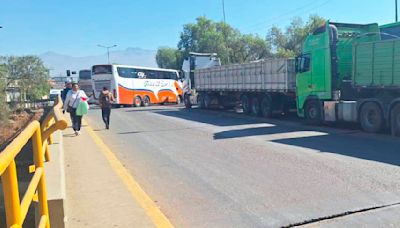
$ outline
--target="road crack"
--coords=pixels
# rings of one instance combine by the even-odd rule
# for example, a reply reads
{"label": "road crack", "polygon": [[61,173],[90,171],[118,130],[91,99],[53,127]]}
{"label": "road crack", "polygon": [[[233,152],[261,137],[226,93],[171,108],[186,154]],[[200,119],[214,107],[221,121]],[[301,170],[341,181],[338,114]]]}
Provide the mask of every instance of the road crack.
{"label": "road crack", "polygon": [[293,227],[306,225],[319,222],[322,221],[334,219],[356,214],[364,212],[376,210],[384,208],[393,206],[400,205],[400,201],[396,203],[388,204],[377,206],[361,209],[358,210],[348,211],[341,213],[327,216],[311,219],[296,223],[290,224],[286,226],[282,226],[282,228],[288,228]]}

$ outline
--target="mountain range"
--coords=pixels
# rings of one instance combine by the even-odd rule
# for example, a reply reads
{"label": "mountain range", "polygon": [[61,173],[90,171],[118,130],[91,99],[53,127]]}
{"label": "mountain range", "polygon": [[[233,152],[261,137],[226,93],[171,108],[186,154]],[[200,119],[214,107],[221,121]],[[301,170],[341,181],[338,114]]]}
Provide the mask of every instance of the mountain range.
{"label": "mountain range", "polygon": [[[107,64],[107,54],[79,57],[75,57],[49,51],[38,56],[43,60],[45,66],[50,69],[50,74],[52,77],[57,76],[66,76],[66,70],[77,71],[77,72],[82,69],[90,69],[92,65],[101,64]],[[149,50],[138,48],[129,48],[122,50],[110,51],[110,62],[118,64],[141,66],[150,67],[157,67],[155,57],[157,52],[153,50]]]}

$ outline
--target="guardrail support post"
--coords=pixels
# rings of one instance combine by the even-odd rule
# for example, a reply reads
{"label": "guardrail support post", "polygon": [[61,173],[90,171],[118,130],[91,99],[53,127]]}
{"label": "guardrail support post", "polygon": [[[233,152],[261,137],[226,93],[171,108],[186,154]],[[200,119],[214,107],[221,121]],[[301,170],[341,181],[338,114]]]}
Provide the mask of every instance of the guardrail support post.
{"label": "guardrail support post", "polygon": [[[44,162],[42,145],[41,132],[40,128],[38,128],[34,134],[32,140],[34,157],[34,161],[36,168],[40,167],[44,168]],[[40,217],[44,215],[48,217],[49,217],[49,214],[47,200],[47,196],[45,179],[45,175],[43,172],[43,174],[40,181],[38,185],[38,191],[39,205]],[[46,227],[49,228],[50,226],[49,220],[47,220]]]}
{"label": "guardrail support post", "polygon": [[10,227],[15,224],[21,224],[21,216],[20,201],[18,187],[16,165],[14,159],[5,171],[1,177],[3,187],[5,207],[6,211],[6,219],[7,227]]}

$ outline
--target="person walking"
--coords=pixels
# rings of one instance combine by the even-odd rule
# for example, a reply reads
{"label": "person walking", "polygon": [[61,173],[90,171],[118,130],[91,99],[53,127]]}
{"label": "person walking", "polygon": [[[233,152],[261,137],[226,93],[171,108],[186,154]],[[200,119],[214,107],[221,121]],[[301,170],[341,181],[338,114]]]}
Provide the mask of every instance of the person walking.
{"label": "person walking", "polygon": [[61,95],[62,101],[65,102],[66,97],[68,93],[72,88],[72,83],[68,81],[66,82],[65,83],[65,88],[62,90]]}
{"label": "person walking", "polygon": [[72,127],[74,131],[76,136],[80,135],[80,134],[82,115],[77,115],[76,110],[80,103],[87,100],[87,96],[83,90],[80,90],[79,86],[76,82],[72,84],[72,89],[67,93],[63,109],[68,112],[70,113],[70,115],[72,123]]}
{"label": "person walking", "polygon": [[112,93],[109,91],[107,87],[103,87],[103,89],[99,97],[99,104],[101,108],[102,112],[102,117],[103,121],[105,124],[105,128],[108,129],[109,129],[110,120],[111,108],[114,101],[114,97]]}

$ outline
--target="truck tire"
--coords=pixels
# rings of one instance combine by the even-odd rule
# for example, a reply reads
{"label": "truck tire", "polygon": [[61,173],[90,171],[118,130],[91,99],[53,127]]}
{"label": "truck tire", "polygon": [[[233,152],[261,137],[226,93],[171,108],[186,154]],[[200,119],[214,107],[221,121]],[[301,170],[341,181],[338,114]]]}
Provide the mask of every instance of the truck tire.
{"label": "truck tire", "polygon": [[383,119],[383,114],[378,104],[374,102],[367,102],[361,107],[360,116],[360,121],[362,129],[367,132],[372,133],[376,133],[381,131],[383,127],[384,120]]}
{"label": "truck tire", "polygon": [[206,94],[204,97],[204,108],[209,109],[211,108],[211,104],[212,98],[209,94]]}
{"label": "truck tire", "polygon": [[243,113],[245,114],[249,114],[251,110],[250,105],[250,100],[248,96],[247,95],[243,95],[241,99],[242,109],[243,107]]}
{"label": "truck tire", "polygon": [[142,103],[143,103],[143,106],[146,107],[150,105],[150,98],[147,96],[145,96]]}
{"label": "truck tire", "polygon": [[197,100],[198,98],[198,106],[200,109],[204,109],[205,108],[204,99],[204,95],[203,94],[199,94]]}
{"label": "truck tire", "polygon": [[400,136],[400,103],[397,103],[391,110],[391,119],[390,124],[391,122],[391,132],[393,136]]}
{"label": "truck tire", "polygon": [[317,125],[322,123],[322,111],[320,102],[317,100],[309,100],[311,101],[307,102],[305,110],[305,115],[306,119],[309,124]]}
{"label": "truck tire", "polygon": [[266,118],[270,118],[272,115],[272,101],[270,97],[268,96],[264,96],[261,102],[261,115]]}
{"label": "truck tire", "polygon": [[140,96],[136,96],[134,99],[133,104],[134,107],[140,107],[142,104],[142,100]]}
{"label": "truck tire", "polygon": [[190,96],[189,95],[185,95],[184,98],[184,103],[186,108],[191,108],[192,106],[190,99]]}
{"label": "truck tire", "polygon": [[259,116],[261,115],[261,111],[260,104],[258,97],[253,97],[251,101],[251,115],[255,116]]}

